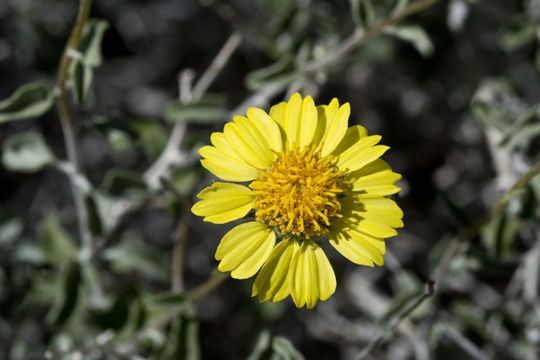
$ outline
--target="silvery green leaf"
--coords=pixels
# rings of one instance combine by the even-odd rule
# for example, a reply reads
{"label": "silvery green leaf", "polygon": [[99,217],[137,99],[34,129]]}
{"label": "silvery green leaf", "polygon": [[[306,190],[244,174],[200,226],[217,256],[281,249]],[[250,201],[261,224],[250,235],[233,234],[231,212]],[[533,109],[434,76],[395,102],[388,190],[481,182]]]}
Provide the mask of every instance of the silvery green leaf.
{"label": "silvery green leaf", "polygon": [[526,9],[526,13],[528,16],[536,25],[540,25],[540,0],[525,0]]}
{"label": "silvery green leaf", "polygon": [[147,188],[140,174],[135,172],[130,171],[123,169],[113,169],[108,171],[103,182],[103,187],[110,195],[122,197],[130,195],[129,196],[139,197],[145,195]]}
{"label": "silvery green leaf", "polygon": [[484,125],[488,127],[494,128],[500,131],[507,131],[512,124],[517,114],[519,104],[512,89],[506,80],[495,78],[488,78],[482,82],[476,91],[471,102],[472,111],[475,117]]}
{"label": "silvery green leaf", "polygon": [[167,141],[167,136],[162,124],[156,121],[141,121],[139,122],[133,122],[132,125],[138,136],[137,144],[141,146],[146,155],[150,159],[156,159],[164,148]]}
{"label": "silvery green leaf", "polygon": [[54,100],[53,90],[47,82],[40,81],[23,85],[16,90],[10,97],[0,102],[0,124],[5,122],[30,118],[40,116],[49,110],[53,104]]}
{"label": "silvery green leaf", "polygon": [[3,144],[2,162],[7,170],[21,172],[33,172],[41,170],[45,166],[54,162],[55,158],[41,135],[34,132],[27,132],[14,135],[5,140]]}
{"label": "silvery green leaf", "polygon": [[411,43],[417,50],[422,56],[427,57],[431,56],[434,50],[434,47],[428,35],[422,27],[415,25],[399,25],[388,28],[384,32],[400,39]]}
{"label": "silvery green leaf", "polygon": [[201,348],[199,340],[199,324],[197,320],[195,308],[192,306],[188,306],[177,318],[173,323],[173,326],[168,344],[160,358],[164,360],[197,360],[201,359]]}
{"label": "silvery green leaf", "polygon": [[291,83],[300,78],[301,74],[295,69],[293,57],[287,56],[283,56],[276,62],[264,68],[255,71],[248,74],[245,79],[248,89],[255,91],[267,86],[280,84],[281,85],[286,85]]}
{"label": "silvery green leaf", "polygon": [[111,267],[116,271],[121,273],[133,271],[136,271],[155,279],[160,280],[167,280],[169,272],[164,254],[153,247],[135,238],[134,234],[127,234],[119,244],[106,250],[103,256],[111,263]]}
{"label": "silvery green leaf", "polygon": [[520,16],[515,18],[514,18],[512,22],[507,26],[503,30],[500,36],[500,42],[501,46],[505,51],[510,52],[518,49],[530,42],[534,40],[536,31],[535,26],[528,21],[524,16]]}
{"label": "silvery green leaf", "polygon": [[39,224],[37,235],[37,244],[43,254],[50,264],[57,264],[76,259],[78,252],[78,247],[73,240],[62,227],[58,220],[55,216],[50,216]]}
{"label": "silvery green leaf", "polygon": [[4,221],[0,224],[0,247],[8,246],[12,244],[19,239],[22,233],[23,229],[23,221],[19,218],[15,217]]}
{"label": "silvery green leaf", "polygon": [[72,88],[74,100],[79,104],[83,104],[86,98],[87,98],[92,81],[93,77],[93,72],[92,68],[79,59],[74,59],[71,63],[69,72],[72,83]]}
{"label": "silvery green leaf", "polygon": [[83,37],[79,46],[79,50],[83,55],[85,64],[92,67],[96,67],[102,64],[101,44],[104,34],[109,25],[105,20],[99,19],[90,19],[85,25],[83,32]]}
{"label": "silvery green leaf", "polygon": [[165,120],[169,122],[190,122],[200,124],[209,124],[226,120],[228,115],[226,109],[225,99],[221,96],[215,95],[205,95],[200,100],[187,104],[183,104],[177,101],[170,102],[166,107],[164,115]]}
{"label": "silvery green leaf", "polygon": [[102,40],[105,32],[108,27],[108,22],[98,19],[91,19],[85,25],[83,32],[82,39],[77,50],[71,53],[72,59],[69,70],[69,73],[72,84],[73,95],[76,102],[80,104],[84,103],[88,95],[93,78],[93,69],[102,64],[101,46]]}
{"label": "silvery green leaf", "polygon": [[63,273],[63,278],[61,284],[60,290],[53,306],[49,312],[46,319],[48,323],[54,326],[60,326],[66,323],[66,322],[71,316],[76,308],[80,298],[81,288],[83,278],[79,264],[75,261],[68,263],[67,268]]}
{"label": "silvery green leaf", "polygon": [[376,15],[375,9],[371,0],[350,0],[351,6],[352,17],[354,22],[356,26],[365,28],[370,26],[375,23]]}
{"label": "silvery green leaf", "polygon": [[86,208],[87,214],[87,221],[88,227],[93,236],[99,236],[103,234],[103,226],[96,199],[89,193],[84,195],[84,204]]}
{"label": "silvery green leaf", "polygon": [[274,352],[282,356],[286,360],[304,360],[303,356],[294,346],[289,340],[281,336],[275,336],[272,340],[272,348]]}
{"label": "silvery green leaf", "polygon": [[271,348],[271,336],[268,330],[263,330],[258,337],[252,352],[249,356],[247,360],[264,360],[268,358],[268,353],[272,351]]}

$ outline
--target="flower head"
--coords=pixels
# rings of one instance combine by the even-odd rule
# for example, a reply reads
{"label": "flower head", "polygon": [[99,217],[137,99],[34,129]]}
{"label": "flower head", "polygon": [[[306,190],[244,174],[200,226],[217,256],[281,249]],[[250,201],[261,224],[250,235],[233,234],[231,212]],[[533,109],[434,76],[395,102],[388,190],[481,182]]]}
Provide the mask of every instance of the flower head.
{"label": "flower head", "polygon": [[350,109],[349,103],[341,105],[335,98],[328,105],[316,106],[310,96],[303,98],[296,92],[288,101],[272,106],[269,114],[258,108],[248,108],[247,117],[235,116],[233,122],[225,124],[224,131],[211,134],[212,145],[200,148],[202,166],[224,181],[247,182],[247,186],[226,182],[217,182],[202,191],[198,196],[201,200],[193,206],[192,212],[210,222],[220,224],[243,218],[251,212],[254,219],[233,228],[222,238],[215,256],[219,262],[219,271],[230,271],[233,278],[244,279],[256,275],[252,295],[257,295],[260,301],[279,301],[291,295],[297,307],[313,308],[318,300],[326,300],[335,292],[336,280],[332,267],[319,244],[327,239],[334,248],[349,260],[360,265],[384,265],[385,238],[397,235],[395,228],[403,227],[402,212],[395,202],[385,197],[401,190],[395,184],[402,176],[392,171],[389,165],[379,157],[390,148],[378,144],[381,136],[369,136],[364,127],[357,125],[348,128]]}

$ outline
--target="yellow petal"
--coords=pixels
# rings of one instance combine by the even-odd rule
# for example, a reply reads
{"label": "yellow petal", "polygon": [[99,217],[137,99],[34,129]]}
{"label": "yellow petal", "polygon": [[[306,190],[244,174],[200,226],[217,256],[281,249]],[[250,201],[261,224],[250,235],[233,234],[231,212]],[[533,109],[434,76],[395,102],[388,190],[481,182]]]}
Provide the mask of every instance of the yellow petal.
{"label": "yellow petal", "polygon": [[248,164],[258,169],[265,169],[271,166],[273,155],[271,152],[265,152],[253,134],[246,128],[245,123],[240,121],[239,123],[227,123],[224,128],[224,133],[225,137],[237,156],[239,157]]}
{"label": "yellow petal", "polygon": [[347,194],[340,202],[342,206],[342,211],[343,219],[354,225],[354,230],[360,231],[375,237],[382,238],[386,238],[396,236],[398,232],[393,228],[398,228],[404,226],[401,220],[403,213],[394,201],[381,197],[376,198],[370,197],[365,198],[361,196]]}
{"label": "yellow petal", "polygon": [[245,117],[241,116],[234,116],[233,120],[237,127],[241,135],[247,144],[251,145],[253,149],[257,152],[257,154],[267,162],[271,163],[274,159],[274,155],[270,148],[269,144],[266,138],[268,135],[263,127],[262,132],[261,130],[254,121]]}
{"label": "yellow petal", "polygon": [[285,102],[280,102],[280,103],[273,106],[271,108],[269,113],[271,118],[281,127],[281,129],[285,130],[285,126],[288,109],[288,104]]}
{"label": "yellow petal", "polygon": [[373,146],[380,141],[381,137],[378,135],[364,137],[339,155],[337,165],[339,169],[345,172],[351,172],[360,169],[364,166],[374,161],[384,154],[389,148],[388,146],[379,145]]}
{"label": "yellow petal", "polygon": [[342,140],[334,150],[332,153],[335,157],[340,154],[355,144],[360,140],[368,136],[367,130],[363,127],[359,125],[355,125],[348,128]]}
{"label": "yellow petal", "polygon": [[297,142],[299,143],[300,138],[299,123],[299,118],[301,114],[302,106],[302,99],[299,93],[294,93],[290,98],[287,104],[287,110],[286,115],[284,119],[284,128],[286,135],[286,141],[290,144]]}
{"label": "yellow petal", "polygon": [[306,305],[308,309],[314,308],[318,300],[326,300],[334,293],[336,286],[336,279],[332,268],[326,256],[321,248],[314,242],[310,240],[303,240],[302,246],[295,254],[292,260],[290,276],[291,276],[291,293],[296,306],[300,308]]}
{"label": "yellow petal", "polygon": [[345,257],[356,264],[369,266],[373,267],[373,262],[381,267],[384,263],[383,255],[385,254],[385,243],[383,239],[374,237],[352,229],[350,228],[340,229],[331,229],[328,235],[328,239],[332,246]]}
{"label": "yellow petal", "polygon": [[219,264],[218,269],[223,272],[227,271],[231,271],[231,277],[239,279],[243,279],[251,277],[259,270],[270,254],[275,243],[275,233],[271,228],[264,224],[257,222],[249,222],[237,226],[228,232],[222,239],[219,245],[215,256],[217,260],[221,260]]}
{"label": "yellow petal", "polygon": [[347,175],[347,179],[352,185],[351,190],[364,196],[382,196],[394,194],[401,189],[394,184],[401,179],[401,175],[392,171],[389,165],[383,159],[378,159],[362,168]]}
{"label": "yellow petal", "polygon": [[264,136],[270,147],[273,151],[280,152],[282,149],[282,140],[280,130],[278,124],[273,120],[271,116],[267,114],[264,110],[257,108],[249,108],[247,111],[247,116]]}
{"label": "yellow petal", "polygon": [[198,153],[205,159],[201,160],[201,164],[212,173],[223,180],[232,181],[249,181],[258,177],[258,170],[232,154],[212,146],[202,146]]}
{"label": "yellow petal", "polygon": [[289,238],[282,241],[276,245],[258,275],[253,285],[252,296],[258,295],[260,302],[269,301],[276,302],[285,299],[290,293],[290,285],[289,272],[291,271],[290,266],[293,256],[299,249],[299,245],[295,239]]}
{"label": "yellow petal", "polygon": [[204,221],[221,224],[244,217],[252,208],[254,202],[255,196],[251,190],[244,186],[236,184],[218,182],[200,192],[197,196],[202,200],[193,205],[192,212],[196,215],[201,216],[205,216]]}
{"label": "yellow petal", "polygon": [[321,141],[323,145],[322,150],[322,156],[326,156],[332,153],[344,137],[347,130],[350,113],[350,105],[347,103],[338,108],[334,108],[338,105],[337,99],[333,99],[329,105],[325,110],[325,132]]}
{"label": "yellow petal", "polygon": [[300,116],[298,118],[298,132],[299,144],[301,149],[306,146],[311,144],[314,136],[318,121],[317,110],[313,100],[311,96],[306,96],[302,102],[302,107]]}
{"label": "yellow petal", "polygon": [[321,105],[317,106],[317,114],[318,120],[316,129],[313,137],[312,144],[316,144],[316,150],[321,150],[321,143],[326,131],[326,123],[327,121],[326,116],[326,112],[329,111],[328,108],[331,105],[337,108],[337,99],[333,99],[329,105]]}

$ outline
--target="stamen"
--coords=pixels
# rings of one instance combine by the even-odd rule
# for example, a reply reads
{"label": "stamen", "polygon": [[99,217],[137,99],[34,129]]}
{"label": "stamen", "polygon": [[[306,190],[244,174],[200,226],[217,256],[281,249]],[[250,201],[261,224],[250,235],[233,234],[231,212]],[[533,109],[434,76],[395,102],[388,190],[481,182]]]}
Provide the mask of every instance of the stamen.
{"label": "stamen", "polygon": [[299,145],[296,143],[291,145],[287,144],[284,150],[276,154],[276,158],[271,168],[260,172],[260,176],[250,184],[256,196],[255,205],[257,220],[279,228],[281,232],[288,233],[308,238],[323,235],[327,233],[333,218],[340,218],[341,205],[338,200],[338,195],[344,191],[343,173],[336,168],[332,156],[322,157],[313,145],[300,150]]}

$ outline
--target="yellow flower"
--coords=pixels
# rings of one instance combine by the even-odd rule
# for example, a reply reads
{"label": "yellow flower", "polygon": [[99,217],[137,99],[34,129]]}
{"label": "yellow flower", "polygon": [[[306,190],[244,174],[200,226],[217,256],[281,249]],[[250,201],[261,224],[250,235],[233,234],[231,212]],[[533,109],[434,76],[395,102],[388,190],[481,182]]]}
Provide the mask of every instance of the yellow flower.
{"label": "yellow flower", "polygon": [[313,308],[318,300],[326,300],[335,292],[336,284],[334,272],[323,250],[318,244],[326,238],[335,249],[352,262],[362,265],[384,265],[385,238],[397,235],[395,228],[402,227],[403,213],[393,200],[384,197],[400,190],[395,184],[402,176],[393,172],[388,164],[379,157],[390,148],[379,144],[380,136],[368,136],[366,129],[358,125],[348,127],[350,108],[348,103],[341,105],[335,98],[328,105],[316,106],[310,96],[303,98],[296,92],[288,101],[272,106],[269,114],[258,108],[247,109],[247,117],[235,116],[233,122],[225,124],[224,131],[211,134],[211,146],[204,146],[199,151],[203,158],[202,165],[216,176],[226,181],[248,182],[248,186],[218,181],[197,195],[201,200],[193,206],[192,212],[210,222],[220,224],[243,218],[252,211],[254,220],[234,227],[221,240],[215,256],[219,262],[219,271],[230,271],[233,278],[242,279],[251,277],[258,273],[253,286],[252,296],[258,295],[260,301],[279,301],[291,295],[297,307]]}

